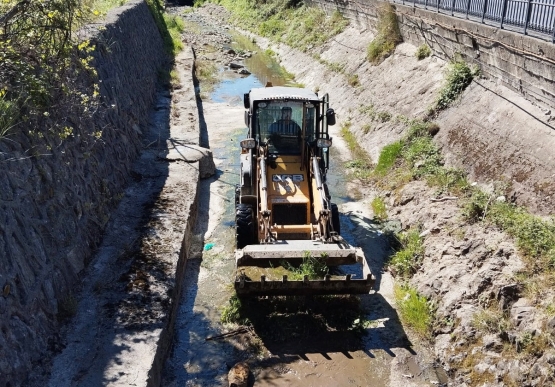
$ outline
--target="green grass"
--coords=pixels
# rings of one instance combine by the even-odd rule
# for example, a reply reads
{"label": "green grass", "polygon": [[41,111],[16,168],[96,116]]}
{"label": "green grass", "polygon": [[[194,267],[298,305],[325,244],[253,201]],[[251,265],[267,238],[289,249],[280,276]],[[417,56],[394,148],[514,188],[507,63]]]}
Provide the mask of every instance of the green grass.
{"label": "green grass", "polygon": [[379,220],[384,220],[388,218],[386,206],[384,201],[382,197],[377,197],[372,200],[371,205],[374,215],[375,218]]}
{"label": "green grass", "polygon": [[200,93],[201,98],[205,97],[213,88],[217,82],[217,78],[216,75],[218,70],[216,65],[212,61],[206,60],[195,60],[195,76],[201,86]]}
{"label": "green grass", "polygon": [[420,232],[417,228],[412,228],[407,231],[400,234],[397,237],[401,247],[396,253],[394,253],[389,262],[390,269],[395,275],[403,278],[407,278],[413,275],[419,267],[422,261],[424,254],[424,250],[422,238],[419,236]]}
{"label": "green grass", "polygon": [[255,3],[251,0],[219,0],[218,4],[222,5],[232,13],[232,19],[233,23],[276,42],[282,42],[301,51],[307,51],[324,43],[331,37],[337,35],[348,25],[348,21],[338,10],[327,16],[322,8],[308,6],[302,1],[291,0],[287,1],[271,0]]}
{"label": "green grass", "polygon": [[528,267],[532,272],[551,271],[555,269],[555,223],[553,219],[545,219],[532,215],[523,208],[504,201],[497,201],[496,197],[501,193],[487,194],[479,190],[475,190],[465,203],[463,209],[463,214],[469,222],[488,221],[515,238],[517,246],[527,259]]}
{"label": "green grass", "polygon": [[376,166],[374,170],[375,174],[379,176],[385,176],[394,165],[400,156],[404,145],[402,141],[398,141],[391,144],[385,146],[380,153]]}
{"label": "green grass", "polygon": [[388,180],[383,182],[391,188],[398,186],[414,179],[424,179],[430,186],[438,187],[438,193],[448,193],[461,194],[468,191],[469,185],[463,171],[453,168],[444,167],[440,150],[433,141],[432,134],[438,133],[439,127],[434,123],[414,120],[406,122],[409,126],[404,137],[400,140],[385,146],[380,153],[373,175],[378,179],[388,175]]}
{"label": "green grass", "polygon": [[345,165],[352,170],[354,177],[365,180],[369,178],[372,171],[370,157],[364,148],[362,148],[357,139],[350,129],[351,125],[350,121],[341,124],[340,134],[344,139],[353,159]]}
{"label": "green grass", "polygon": [[387,3],[382,5],[378,9],[377,35],[370,44],[367,49],[367,58],[371,63],[378,64],[393,53],[395,46],[402,42],[402,37],[399,28],[395,9],[391,4]]}
{"label": "green grass", "polygon": [[435,310],[429,301],[423,296],[419,295],[415,289],[406,286],[394,285],[394,295],[397,306],[397,310],[404,325],[411,328],[421,337],[427,339],[431,339],[432,335],[432,329],[434,320]]}

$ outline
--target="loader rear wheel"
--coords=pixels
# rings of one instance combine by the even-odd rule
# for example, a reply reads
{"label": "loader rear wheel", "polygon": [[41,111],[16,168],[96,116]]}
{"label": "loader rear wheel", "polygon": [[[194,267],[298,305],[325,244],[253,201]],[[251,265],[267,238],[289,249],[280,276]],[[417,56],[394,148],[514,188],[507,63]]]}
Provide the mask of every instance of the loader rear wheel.
{"label": "loader rear wheel", "polygon": [[252,205],[241,203],[236,204],[236,240],[237,248],[242,248],[246,246],[255,242],[254,234],[255,228],[254,220],[253,211]]}
{"label": "loader rear wheel", "polygon": [[331,217],[333,230],[339,235],[341,234],[340,231],[340,221],[338,207],[335,203],[331,203]]}

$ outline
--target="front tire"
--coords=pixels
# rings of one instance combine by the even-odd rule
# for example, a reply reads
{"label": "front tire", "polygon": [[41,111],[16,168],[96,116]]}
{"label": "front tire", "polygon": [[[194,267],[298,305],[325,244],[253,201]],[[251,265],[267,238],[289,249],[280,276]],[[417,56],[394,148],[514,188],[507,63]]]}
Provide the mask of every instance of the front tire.
{"label": "front tire", "polygon": [[255,226],[254,220],[253,209],[252,205],[241,203],[236,204],[236,246],[240,249],[246,246],[246,245],[253,244],[255,240],[254,235]]}

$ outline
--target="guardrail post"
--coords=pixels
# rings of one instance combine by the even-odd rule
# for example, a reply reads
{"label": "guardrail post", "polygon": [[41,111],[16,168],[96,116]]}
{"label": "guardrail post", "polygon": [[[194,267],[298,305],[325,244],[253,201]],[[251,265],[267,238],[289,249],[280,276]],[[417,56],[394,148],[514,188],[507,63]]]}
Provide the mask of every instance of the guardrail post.
{"label": "guardrail post", "polygon": [[451,9],[451,16],[454,16],[454,10],[455,0],[452,0]]}
{"label": "guardrail post", "polygon": [[427,6],[428,0],[425,0],[425,8],[427,11]]}
{"label": "guardrail post", "polygon": [[503,29],[504,17],[505,19],[507,8],[507,4],[509,0],[504,0],[503,2],[502,15],[501,19],[500,28]]}
{"label": "guardrail post", "polygon": [[555,43],[555,17],[553,18],[552,27],[552,43]]}
{"label": "guardrail post", "polygon": [[524,35],[528,34],[527,33],[527,30],[531,14],[531,0],[528,0],[526,4],[526,18],[524,30]]}
{"label": "guardrail post", "polygon": [[437,0],[437,11],[439,14],[440,5],[440,1],[442,0]]}
{"label": "guardrail post", "polygon": [[468,19],[469,10],[470,6],[470,1],[472,0],[467,0],[466,15],[466,19]]}
{"label": "guardrail post", "polygon": [[484,3],[482,17],[481,22],[483,25],[484,21],[485,13],[487,8],[488,0],[484,0]]}

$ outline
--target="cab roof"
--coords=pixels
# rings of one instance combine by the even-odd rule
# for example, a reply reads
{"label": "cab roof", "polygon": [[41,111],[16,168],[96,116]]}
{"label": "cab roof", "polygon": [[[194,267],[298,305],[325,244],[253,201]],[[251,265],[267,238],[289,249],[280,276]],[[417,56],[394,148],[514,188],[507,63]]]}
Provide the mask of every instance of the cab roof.
{"label": "cab roof", "polygon": [[251,89],[250,94],[250,99],[251,105],[254,101],[267,100],[276,100],[280,99],[295,100],[302,100],[317,101],[319,100],[318,95],[309,89],[292,87],[278,86],[273,87],[259,88]]}

